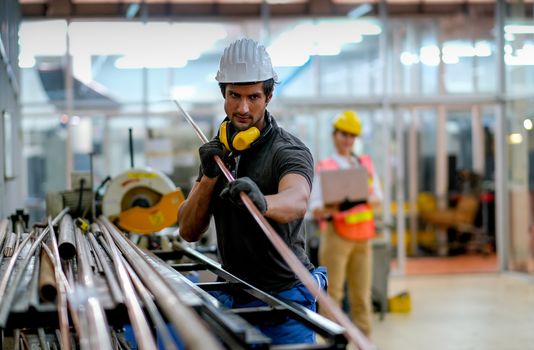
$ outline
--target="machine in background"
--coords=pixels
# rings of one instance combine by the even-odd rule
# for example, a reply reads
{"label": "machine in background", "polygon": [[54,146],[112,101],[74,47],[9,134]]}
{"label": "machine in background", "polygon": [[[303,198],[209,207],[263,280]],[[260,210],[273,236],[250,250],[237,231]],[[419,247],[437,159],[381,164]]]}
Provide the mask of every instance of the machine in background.
{"label": "machine in background", "polygon": [[[64,207],[69,207],[73,216],[83,218],[95,217],[102,214],[107,217],[123,230],[131,233],[150,234],[157,232],[176,223],[178,208],[185,199],[182,190],[176,187],[170,178],[160,171],[148,168],[140,169],[133,168],[128,170],[109,180],[105,181],[95,193],[91,189],[91,181],[89,173],[72,173],[73,190],[48,193],[46,199],[47,215],[56,216]],[[105,186],[104,196],[99,196],[99,189]]]}

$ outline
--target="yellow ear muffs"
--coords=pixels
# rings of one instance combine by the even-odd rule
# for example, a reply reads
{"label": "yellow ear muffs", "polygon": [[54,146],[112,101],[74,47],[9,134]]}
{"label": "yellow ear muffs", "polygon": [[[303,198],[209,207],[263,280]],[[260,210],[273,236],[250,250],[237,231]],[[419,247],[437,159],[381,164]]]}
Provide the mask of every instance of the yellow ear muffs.
{"label": "yellow ear muffs", "polygon": [[219,139],[220,141],[225,147],[228,151],[231,151],[227,136],[227,121],[223,121],[220,126],[219,131]]}
{"label": "yellow ear muffs", "polygon": [[228,121],[224,121],[221,125],[219,131],[219,138],[221,142],[225,146],[227,150],[232,151],[242,151],[247,149],[251,147],[252,143],[258,139],[262,135],[259,129],[255,127],[252,127],[246,130],[235,133],[232,133],[232,127],[230,126]]}
{"label": "yellow ear muffs", "polygon": [[232,140],[232,147],[238,151],[242,151],[250,148],[252,143],[259,138],[261,134],[258,128],[252,127],[246,130],[236,133]]}

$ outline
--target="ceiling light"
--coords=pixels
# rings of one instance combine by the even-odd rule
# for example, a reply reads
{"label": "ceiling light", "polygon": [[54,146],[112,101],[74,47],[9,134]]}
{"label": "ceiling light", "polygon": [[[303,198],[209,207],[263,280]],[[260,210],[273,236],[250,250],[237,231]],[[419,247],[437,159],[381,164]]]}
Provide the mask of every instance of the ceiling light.
{"label": "ceiling light", "polygon": [[509,135],[509,140],[508,140],[510,144],[518,144],[522,143],[523,139],[522,135],[519,133],[513,133]]}
{"label": "ceiling light", "polygon": [[530,131],[530,129],[531,131],[533,127],[533,123],[532,120],[527,118],[523,121],[523,125],[525,129]]}

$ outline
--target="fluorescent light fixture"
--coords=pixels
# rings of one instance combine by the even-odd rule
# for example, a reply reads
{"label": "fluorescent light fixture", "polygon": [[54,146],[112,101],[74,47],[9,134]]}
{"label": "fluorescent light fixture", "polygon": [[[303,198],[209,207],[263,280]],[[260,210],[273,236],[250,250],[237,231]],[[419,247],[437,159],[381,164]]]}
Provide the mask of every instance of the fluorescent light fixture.
{"label": "fluorescent light fixture", "polygon": [[325,56],[337,55],[348,45],[355,44],[363,41],[363,35],[376,35],[381,33],[381,27],[367,20],[346,20],[325,20],[318,22],[307,22],[299,24],[281,33],[271,44],[267,49],[271,57],[274,66],[300,66],[307,62],[312,55]]}
{"label": "fluorescent light fixture", "polygon": [[[67,32],[67,22],[64,20],[49,20],[43,21],[22,22],[19,29],[19,38],[18,43],[20,48],[19,57],[19,67],[24,68],[31,68],[36,64],[35,57],[40,56],[63,56],[66,54]],[[46,40],[41,39],[46,37]]]}
{"label": "fluorescent light fixture", "polygon": [[438,66],[440,62],[440,50],[437,46],[433,45],[427,45],[429,46],[425,46],[421,47],[420,52],[420,62],[428,66]]}
{"label": "fluorescent light fixture", "polygon": [[400,60],[403,65],[410,66],[410,65],[419,63],[419,58],[417,54],[411,53],[407,51],[404,51],[400,56]]}
{"label": "fluorescent light fixture", "polygon": [[70,120],[70,124],[74,126],[79,125],[80,123],[80,119],[81,121],[80,117],[75,115],[76,116],[73,116]]}
{"label": "fluorescent light fixture", "polygon": [[506,65],[515,66],[534,66],[534,45],[529,43],[525,43],[522,48],[516,50],[516,54],[514,56],[510,49],[508,53],[505,46],[505,57],[504,57]]}
{"label": "fluorescent light fixture", "polygon": [[454,41],[449,41],[444,43],[442,50],[442,59],[444,63],[449,64],[454,64],[458,63],[460,58],[465,57],[486,57],[491,56],[491,52],[492,52],[490,43],[487,41],[477,41],[473,47],[470,42],[463,40],[456,40]]}
{"label": "fluorescent light fixture", "polygon": [[504,36],[505,40],[508,41],[514,41],[515,39],[515,38],[514,34],[509,33],[505,33]]}
{"label": "fluorescent light fixture", "polygon": [[534,34],[534,25],[525,25],[515,24],[511,24],[509,25],[505,25],[504,29],[505,33],[516,34]]}
{"label": "fluorescent light fixture", "polygon": [[508,44],[507,44],[504,46],[504,50],[505,54],[512,54],[513,50],[513,49],[512,45]]}
{"label": "fluorescent light fixture", "polygon": [[180,101],[185,99],[189,100],[193,98],[195,95],[197,91],[195,87],[191,86],[176,86],[172,88],[171,96],[173,100],[177,100]]}
{"label": "fluorescent light fixture", "polygon": [[475,54],[478,57],[490,57],[492,52],[491,45],[488,41],[477,41],[474,48]]}
{"label": "fluorescent light fixture", "polygon": [[136,22],[74,22],[69,25],[69,34],[72,38],[71,51],[73,55],[104,56],[121,56],[115,63],[117,68],[178,68],[183,67],[190,61],[198,59],[202,54],[213,49],[216,43],[227,36],[226,28],[221,24],[200,23]]}
{"label": "fluorescent light fixture", "polygon": [[522,143],[523,139],[522,135],[519,133],[513,133],[509,135],[508,142],[511,144],[518,144]]}
{"label": "fluorescent light fixture", "polygon": [[174,57],[162,57],[156,54],[152,54],[147,52],[146,54],[130,55],[126,55],[119,58],[115,61],[115,67],[120,69],[124,69],[159,68],[182,68],[186,66],[188,62],[186,59]]}
{"label": "fluorescent light fixture", "polygon": [[18,63],[20,68],[32,68],[35,66],[36,62],[34,55],[26,54],[25,55],[21,53],[20,55],[19,53]]}
{"label": "fluorescent light fixture", "polygon": [[457,55],[449,54],[444,53],[442,56],[442,61],[446,64],[455,64],[459,63],[459,58]]}
{"label": "fluorescent light fixture", "polygon": [[524,128],[529,131],[533,129],[533,124],[532,120],[527,118],[527,119],[524,120],[523,123]]}

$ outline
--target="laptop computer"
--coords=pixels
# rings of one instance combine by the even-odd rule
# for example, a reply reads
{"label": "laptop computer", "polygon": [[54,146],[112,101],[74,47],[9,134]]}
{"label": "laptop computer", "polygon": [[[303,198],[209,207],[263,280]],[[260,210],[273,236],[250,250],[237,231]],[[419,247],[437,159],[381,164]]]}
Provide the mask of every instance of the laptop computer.
{"label": "laptop computer", "polygon": [[332,170],[325,170],[320,172],[320,176],[323,200],[325,204],[333,204],[343,202],[344,200],[348,200],[354,202],[367,200],[369,195],[368,180],[368,173],[366,169],[362,167],[354,168]]}

